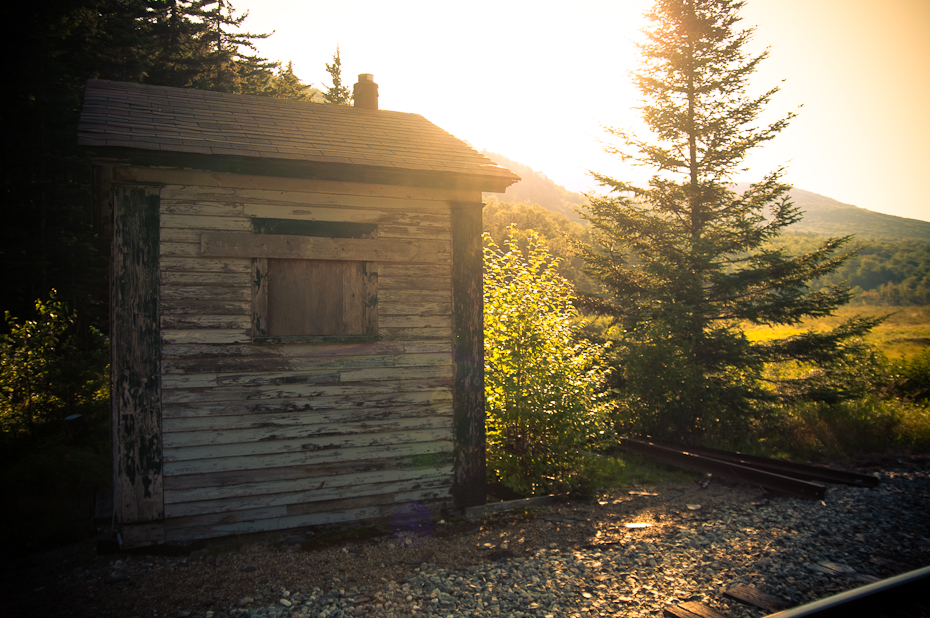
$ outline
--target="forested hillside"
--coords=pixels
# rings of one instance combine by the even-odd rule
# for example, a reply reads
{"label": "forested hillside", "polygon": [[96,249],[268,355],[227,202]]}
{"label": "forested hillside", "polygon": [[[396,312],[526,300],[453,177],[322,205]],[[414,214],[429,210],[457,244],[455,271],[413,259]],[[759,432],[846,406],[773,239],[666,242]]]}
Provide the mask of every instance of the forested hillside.
{"label": "forested hillside", "polygon": [[[869,211],[811,192],[794,188],[789,192],[793,201],[804,213],[804,217],[781,236],[777,245],[793,253],[810,252],[829,236],[854,235],[853,247],[858,251],[836,271],[818,282],[825,285],[846,282],[857,291],[856,302],[874,304],[905,305],[930,305],[930,222],[902,218]],[[549,241],[551,252],[564,260],[560,272],[583,290],[589,290],[592,282],[582,275],[581,262],[572,255],[566,236],[584,237],[587,224],[578,213],[588,201],[583,195],[570,192],[540,173],[496,153],[484,152],[486,156],[520,175],[522,180],[509,188],[505,194],[486,195],[485,227],[499,243],[507,226],[512,223],[520,229],[536,229]],[[739,183],[736,190],[745,190],[749,184]]]}
{"label": "forested hillside", "polygon": [[486,194],[486,198],[492,195],[502,202],[537,204],[553,212],[563,215],[572,221],[581,222],[581,218],[577,211],[580,206],[588,202],[582,194],[572,192],[554,182],[541,173],[536,171],[531,168],[493,152],[482,151],[482,153],[496,163],[512,171],[521,177],[520,181],[508,187],[505,194]]}

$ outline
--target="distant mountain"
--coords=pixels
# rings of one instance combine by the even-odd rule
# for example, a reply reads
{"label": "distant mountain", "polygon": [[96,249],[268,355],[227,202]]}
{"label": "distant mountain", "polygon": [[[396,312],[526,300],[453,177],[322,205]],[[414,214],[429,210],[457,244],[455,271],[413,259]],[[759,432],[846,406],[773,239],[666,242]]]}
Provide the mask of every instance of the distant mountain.
{"label": "distant mountain", "polygon": [[[852,234],[859,238],[868,238],[886,240],[909,240],[930,241],[930,222],[878,213],[840,202],[834,199],[801,189],[793,188],[789,193],[795,205],[804,213],[803,218],[785,231],[826,236],[842,236]],[[737,183],[736,187],[738,191],[744,191],[750,183]]]}
{"label": "distant mountain", "polygon": [[579,206],[587,203],[586,198],[581,194],[571,192],[549,179],[545,175],[517,162],[498,154],[482,150],[483,154],[498,164],[510,170],[520,176],[522,180],[507,188],[505,194],[487,194],[496,196],[501,202],[522,202],[528,204],[537,204],[549,210],[563,215],[576,222],[583,221],[576,211]]}
{"label": "distant mountain", "polygon": [[[801,220],[789,228],[786,232],[828,236],[842,236],[853,234],[859,239],[902,240],[913,240],[930,242],[930,222],[878,213],[840,202],[834,199],[801,189],[793,188],[790,193],[791,198],[804,214]],[[537,204],[551,211],[565,215],[573,221],[584,221],[575,210],[588,202],[582,194],[571,192],[551,180],[541,173],[496,153],[482,151],[489,158],[519,175],[522,180],[508,188],[504,194],[494,194],[501,202],[523,202],[529,204]],[[736,183],[737,192],[748,188],[748,183]]]}

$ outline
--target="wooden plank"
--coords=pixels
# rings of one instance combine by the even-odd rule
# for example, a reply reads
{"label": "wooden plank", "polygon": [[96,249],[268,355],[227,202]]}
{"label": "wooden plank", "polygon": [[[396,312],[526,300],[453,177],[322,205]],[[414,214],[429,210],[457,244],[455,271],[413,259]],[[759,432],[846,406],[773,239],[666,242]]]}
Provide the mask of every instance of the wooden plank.
{"label": "wooden plank", "polygon": [[[451,427],[441,426],[432,428],[398,431],[349,433],[340,435],[307,436],[259,441],[212,445],[187,446],[176,448],[164,448],[162,457],[165,463],[222,458],[221,459],[304,452],[308,452],[408,444],[434,441],[451,438]],[[442,425],[450,425],[446,421]]]}
{"label": "wooden plank", "polygon": [[[451,463],[435,467],[419,468],[369,470],[344,474],[320,474],[310,470],[305,477],[233,484],[215,484],[215,477],[206,475],[200,477],[204,485],[175,490],[165,489],[165,505],[273,494],[318,490],[324,488],[343,488],[364,484],[368,485],[419,480],[451,479],[453,469]],[[321,501],[322,497],[314,496],[309,501]]]}
{"label": "wooden plank", "polygon": [[321,422],[305,416],[304,421],[289,424],[273,423],[258,423],[252,426],[236,427],[225,427],[219,422],[210,430],[163,432],[164,449],[180,449],[197,446],[212,446],[226,444],[241,444],[337,435],[347,436],[377,433],[439,429],[451,428],[451,407],[446,410],[431,411],[432,413],[419,416],[378,420],[365,420],[348,423]]}
{"label": "wooden plank", "polygon": [[306,411],[283,413],[220,415],[209,415],[190,417],[163,418],[163,436],[180,432],[229,431],[239,429],[267,429],[295,427],[312,428],[319,433],[323,431],[319,428],[344,426],[361,428],[365,424],[375,427],[382,423],[381,427],[398,427],[409,419],[432,417],[452,417],[451,400],[444,402],[437,401],[413,406],[381,407],[371,408],[362,407],[321,411]]}
{"label": "wooden plank", "polygon": [[167,504],[165,508],[166,517],[186,517],[211,514],[234,513],[255,509],[330,501],[340,499],[367,496],[403,493],[411,491],[419,491],[441,489],[451,484],[451,474],[446,478],[420,478],[371,483],[359,482],[349,487],[324,485],[300,491],[285,491],[278,493],[267,493],[218,499],[204,500]]}
{"label": "wooden plank", "polygon": [[193,272],[161,271],[160,276],[160,283],[164,286],[221,286],[225,287],[232,286],[248,286],[250,282],[250,275],[249,271],[232,273],[204,272]]}
{"label": "wooden plank", "polygon": [[199,256],[199,246],[202,238],[203,230],[192,228],[165,228],[161,230],[161,242],[164,244],[196,244],[198,248],[197,254],[192,254]]}
{"label": "wooden plank", "polygon": [[[319,198],[328,202],[323,205],[302,203],[298,205],[291,203],[246,203],[244,212],[251,217],[275,217],[299,220],[332,221],[351,223],[366,223],[404,225],[422,225],[432,227],[449,227],[449,217],[446,212],[435,212],[442,207],[433,202],[428,202],[425,209],[415,210],[419,203],[406,200],[388,200],[389,206],[394,204],[395,210],[384,209],[381,200],[361,199],[346,199],[345,197],[324,195]],[[353,206],[336,204],[340,201],[354,201]]]}
{"label": "wooden plank", "polygon": [[789,607],[791,603],[784,599],[761,591],[753,587],[741,584],[729,588],[723,592],[724,596],[749,605],[763,609],[769,612],[776,612]]}
{"label": "wooden plank", "polygon": [[[237,273],[249,275],[251,271],[251,260],[247,258],[205,258],[201,256],[195,258],[175,257],[161,258],[160,267],[161,272],[174,271],[221,273]],[[196,240],[199,244],[202,233],[198,232]]]}
{"label": "wooden plank", "polygon": [[250,329],[202,329],[198,330],[162,330],[161,335],[161,341],[166,344],[199,343],[209,343],[218,344],[227,343],[231,344],[240,343],[250,343],[252,338]]}
{"label": "wooden plank", "polygon": [[164,466],[164,476],[212,473],[237,470],[254,470],[294,466],[319,465],[334,462],[349,462],[359,460],[368,460],[381,457],[394,457],[398,458],[414,455],[422,457],[452,453],[452,444],[450,440],[437,440],[430,442],[354,447],[349,448],[262,454],[240,457],[229,457],[181,461],[165,461]]}
{"label": "wooden plank", "polygon": [[328,260],[347,260],[383,262],[435,262],[451,258],[449,243],[440,241],[409,241],[399,240],[308,237],[281,235],[244,234],[221,232],[205,232],[202,237],[201,254],[210,257],[259,257],[285,259]]}
{"label": "wooden plank", "polygon": [[386,329],[437,329],[445,331],[451,331],[453,326],[453,315],[395,315],[387,313],[380,318],[380,327]]}
{"label": "wooden plank", "polygon": [[247,285],[231,287],[207,286],[168,286],[161,289],[161,300],[174,300],[247,301],[251,300],[251,288]]}
{"label": "wooden plank", "polygon": [[211,301],[189,300],[168,300],[162,299],[160,303],[160,313],[163,319],[167,316],[195,315],[234,316],[246,316],[251,317],[252,309],[251,303],[242,301]]}
{"label": "wooden plank", "polygon": [[161,223],[162,228],[198,229],[203,230],[211,230],[231,232],[251,232],[251,224],[248,218],[243,216],[222,216],[176,215],[164,214]]}
{"label": "wooden plank", "polygon": [[727,618],[727,616],[716,611],[709,607],[697,602],[686,602],[678,606],[668,605],[663,608],[663,615],[672,618]]}
{"label": "wooden plank", "polygon": [[192,257],[201,255],[201,247],[199,243],[189,242],[167,242],[164,240],[160,243],[159,250],[161,256],[174,257]]}
{"label": "wooden plank", "polygon": [[226,536],[237,534],[248,534],[293,528],[336,524],[378,518],[381,510],[373,506],[340,511],[332,511],[292,516],[284,516],[286,509],[279,509],[280,513],[271,513],[260,519],[248,520],[240,522],[211,525],[188,526],[185,520],[168,520],[166,527],[166,542],[179,542]]}
{"label": "wooden plank", "polygon": [[410,380],[386,381],[371,383],[339,384],[315,384],[273,385],[249,388],[226,387],[197,390],[178,389],[174,390],[162,390],[162,400],[164,404],[183,403],[235,402],[268,399],[310,398],[319,397],[336,397],[340,396],[352,398],[403,392],[444,388],[451,386],[451,380],[447,378],[437,379],[414,379],[412,375]]}
{"label": "wooden plank", "polygon": [[456,507],[463,508],[484,504],[486,500],[485,477],[486,472],[483,309],[483,285],[482,209],[479,203],[455,203],[451,210],[453,233],[452,243],[453,253],[453,355],[455,359],[453,395],[455,452],[456,456],[454,495]]}
{"label": "wooden plank", "polygon": [[161,328],[165,330],[182,329],[208,329],[247,330],[251,328],[251,316],[209,315],[163,315],[160,321]]}
{"label": "wooden plank", "polygon": [[272,374],[282,374],[286,380],[290,376],[282,372],[301,372],[313,370],[382,367],[413,367],[450,365],[452,361],[451,354],[447,352],[430,353],[384,354],[349,356],[276,357],[270,358],[240,357],[214,358],[202,358],[162,361],[162,370],[164,374],[183,374],[207,372],[236,373],[253,375],[257,373]]}
{"label": "wooden plank", "polygon": [[451,282],[452,271],[451,264],[415,264],[393,263],[386,263],[379,269],[379,276],[386,278],[398,277],[419,278],[432,278],[441,277],[448,278]]}
{"label": "wooden plank", "polygon": [[405,226],[393,225],[381,225],[379,228],[379,236],[384,239],[421,239],[425,238],[437,240],[450,241],[452,236],[452,230],[447,227],[428,227],[420,225]]}
{"label": "wooden plank", "polygon": [[383,341],[359,343],[301,344],[285,345],[239,345],[219,346],[206,344],[192,345],[164,346],[162,350],[163,358],[214,358],[237,357],[274,358],[305,357],[325,357],[409,353],[451,352],[451,342],[441,342],[422,340],[412,340],[404,342],[387,342]]}
{"label": "wooden plank", "polygon": [[255,418],[255,422],[262,422],[263,415],[314,413],[324,420],[343,416],[350,410],[354,415],[345,416],[346,420],[370,418],[375,419],[388,415],[418,415],[417,406],[434,406],[443,410],[452,397],[450,388],[432,388],[421,391],[388,393],[384,394],[366,393],[364,406],[359,406],[355,396],[345,395],[330,397],[311,397],[253,401],[233,401],[163,404],[163,428],[166,419],[199,419],[219,416]]}
{"label": "wooden plank", "polygon": [[380,283],[381,290],[405,290],[428,291],[437,291],[448,292],[452,286],[452,281],[451,277],[432,277],[428,278],[416,277],[385,277]]}
{"label": "wooden plank", "polygon": [[[378,202],[386,198],[395,198],[405,200],[432,200],[437,202],[436,208],[445,208],[447,200],[472,200],[475,191],[439,188],[391,185],[325,180],[309,180],[302,178],[275,177],[227,173],[189,169],[171,169],[148,167],[121,166],[115,173],[120,181],[147,182],[170,185],[163,188],[163,199],[183,199],[211,201],[209,195],[215,195],[221,199],[254,197],[259,201],[265,201],[280,195],[293,199],[302,196],[304,200],[318,199],[319,195],[330,194],[336,196],[357,196],[368,199],[377,198]],[[249,195],[245,191],[256,192]]]}
{"label": "wooden plank", "polygon": [[209,202],[200,200],[194,201],[188,201],[170,200],[162,199],[161,206],[161,213],[164,215],[186,215],[229,216],[241,218],[246,215],[245,208],[241,203],[231,202]]}
{"label": "wooden plank", "polygon": [[123,523],[155,521],[163,518],[161,407],[158,306],[159,189],[155,187],[117,186],[114,191],[115,217],[111,256],[112,280],[111,332],[112,420],[115,506],[118,521]]}
{"label": "wooden plank", "polygon": [[382,327],[379,331],[379,335],[381,339],[389,341],[398,340],[440,340],[447,341],[452,339],[452,330],[445,328],[402,328]]}
{"label": "wooden plank", "polygon": [[420,470],[438,468],[452,465],[451,452],[430,454],[427,458],[418,454],[399,457],[385,457],[348,461],[319,462],[309,466],[294,465],[290,466],[239,470],[224,470],[202,474],[190,474],[178,476],[165,475],[164,486],[166,491],[179,491],[191,489],[202,490],[206,487],[220,489],[226,487],[253,484],[257,486],[282,481],[298,481],[302,479],[344,476],[363,473],[374,473],[385,471],[400,473],[408,469],[416,469]]}

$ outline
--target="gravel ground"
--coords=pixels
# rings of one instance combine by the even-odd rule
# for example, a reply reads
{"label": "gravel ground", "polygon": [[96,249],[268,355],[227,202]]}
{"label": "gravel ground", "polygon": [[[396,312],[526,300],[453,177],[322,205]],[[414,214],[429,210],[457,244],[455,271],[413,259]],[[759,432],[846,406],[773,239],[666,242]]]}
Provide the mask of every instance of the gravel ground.
{"label": "gravel ground", "polygon": [[[411,532],[366,536],[362,530],[337,533],[314,531],[283,536],[220,541],[176,555],[121,554],[97,557],[87,544],[5,561],[0,616],[151,616],[219,618],[223,616],[259,617],[440,616],[660,616],[665,606],[687,601],[701,602],[733,618],[766,615],[722,596],[723,591],[738,584],[753,586],[797,605],[930,563],[930,459],[912,459],[865,470],[881,477],[876,489],[830,486],[825,501],[805,501],[768,494],[757,488],[701,478],[656,488],[627,488],[602,496],[598,502],[566,503],[473,521],[437,523],[423,537]],[[926,609],[915,608],[907,616],[927,616]]]}

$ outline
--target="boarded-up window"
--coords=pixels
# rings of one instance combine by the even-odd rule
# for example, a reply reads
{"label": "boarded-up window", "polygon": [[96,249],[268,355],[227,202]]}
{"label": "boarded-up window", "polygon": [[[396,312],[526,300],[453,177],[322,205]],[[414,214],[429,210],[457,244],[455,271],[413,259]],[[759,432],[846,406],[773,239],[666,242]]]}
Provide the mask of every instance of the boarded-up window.
{"label": "boarded-up window", "polygon": [[377,336],[378,328],[377,311],[377,275],[374,263],[357,261],[286,259],[256,259],[254,283],[256,291],[253,301],[255,332],[256,337],[277,341],[300,340],[316,337],[365,338]]}

